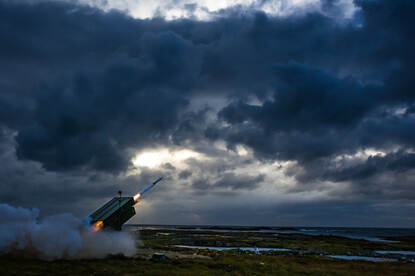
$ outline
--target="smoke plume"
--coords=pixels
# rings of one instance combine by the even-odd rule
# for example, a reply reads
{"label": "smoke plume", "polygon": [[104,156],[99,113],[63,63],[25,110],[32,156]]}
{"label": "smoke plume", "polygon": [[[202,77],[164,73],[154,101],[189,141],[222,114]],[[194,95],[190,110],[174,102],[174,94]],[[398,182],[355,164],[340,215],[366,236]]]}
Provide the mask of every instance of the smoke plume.
{"label": "smoke plume", "polygon": [[7,204],[0,204],[0,254],[10,253],[51,260],[58,259],[103,258],[111,254],[122,254],[126,256],[133,256],[136,251],[136,241],[131,233],[125,232],[114,232],[100,231],[94,232],[91,228],[88,223],[67,213],[49,216],[39,219],[39,210],[35,208],[29,210],[21,207],[16,208]]}

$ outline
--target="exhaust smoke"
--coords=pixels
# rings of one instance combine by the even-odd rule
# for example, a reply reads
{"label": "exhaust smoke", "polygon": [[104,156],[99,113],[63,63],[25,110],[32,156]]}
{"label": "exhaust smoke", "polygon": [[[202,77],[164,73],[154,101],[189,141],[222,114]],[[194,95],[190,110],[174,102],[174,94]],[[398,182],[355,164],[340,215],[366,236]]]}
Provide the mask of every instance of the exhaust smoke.
{"label": "exhaust smoke", "polygon": [[20,207],[16,208],[7,204],[0,204],[0,254],[10,254],[34,257],[48,260],[61,259],[104,258],[111,254],[122,254],[129,257],[134,256],[136,252],[136,241],[131,233],[125,232],[96,231],[86,222],[68,213],[49,216],[39,219],[39,210],[35,208],[31,209],[27,209]]}

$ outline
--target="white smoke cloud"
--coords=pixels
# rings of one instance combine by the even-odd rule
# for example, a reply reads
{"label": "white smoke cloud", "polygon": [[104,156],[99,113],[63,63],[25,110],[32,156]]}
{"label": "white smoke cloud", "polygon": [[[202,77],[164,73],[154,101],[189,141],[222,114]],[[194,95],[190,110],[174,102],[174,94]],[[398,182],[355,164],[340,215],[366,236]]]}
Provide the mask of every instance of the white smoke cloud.
{"label": "white smoke cloud", "polygon": [[103,258],[111,254],[122,254],[130,257],[135,255],[136,251],[136,242],[132,234],[127,232],[113,232],[101,231],[95,232],[90,228],[88,224],[68,213],[55,215],[39,219],[39,209],[25,209],[20,207],[16,208],[6,204],[0,204],[0,254],[10,253],[17,254],[22,254],[49,260],[66,258],[68,259],[91,258]]}

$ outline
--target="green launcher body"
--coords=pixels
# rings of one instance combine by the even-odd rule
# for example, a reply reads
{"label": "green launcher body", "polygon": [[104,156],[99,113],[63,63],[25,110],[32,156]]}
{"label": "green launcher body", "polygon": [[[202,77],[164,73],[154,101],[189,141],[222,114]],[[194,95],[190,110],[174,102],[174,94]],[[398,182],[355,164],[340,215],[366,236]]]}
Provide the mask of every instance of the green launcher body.
{"label": "green launcher body", "polygon": [[91,224],[95,224],[96,222],[103,221],[103,228],[110,228],[114,230],[122,230],[122,225],[126,222],[136,214],[134,207],[136,203],[133,197],[115,197],[90,215],[91,220]]}

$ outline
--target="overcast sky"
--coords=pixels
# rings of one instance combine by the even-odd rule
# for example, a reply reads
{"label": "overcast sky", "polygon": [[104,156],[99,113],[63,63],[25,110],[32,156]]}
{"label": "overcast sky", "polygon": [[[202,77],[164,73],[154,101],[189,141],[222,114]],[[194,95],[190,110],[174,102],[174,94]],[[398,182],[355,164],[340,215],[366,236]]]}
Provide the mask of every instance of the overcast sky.
{"label": "overcast sky", "polygon": [[122,189],[124,195],[132,195],[162,175],[165,179],[136,206],[137,215],[129,222],[155,224],[184,224],[415,227],[415,92],[413,88],[415,68],[415,2],[410,0],[239,0],[225,1],[159,0],[155,1],[111,0],[0,0],[0,203],[40,209],[42,215],[68,212],[84,218]]}

